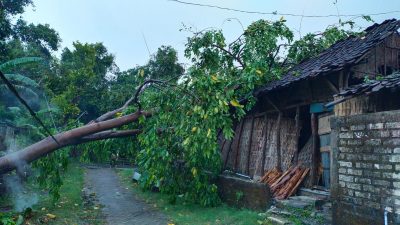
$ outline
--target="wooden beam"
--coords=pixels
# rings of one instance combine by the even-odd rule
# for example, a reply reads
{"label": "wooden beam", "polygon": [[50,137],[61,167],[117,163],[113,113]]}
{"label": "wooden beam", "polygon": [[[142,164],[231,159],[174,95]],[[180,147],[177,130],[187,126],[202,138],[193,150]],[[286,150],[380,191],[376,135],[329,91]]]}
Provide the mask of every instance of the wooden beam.
{"label": "wooden beam", "polygon": [[274,102],[272,102],[272,100],[266,95],[265,97],[266,99],[269,103],[270,104],[274,107],[276,111],[280,112],[280,110]]}
{"label": "wooden beam", "polygon": [[250,165],[251,154],[251,150],[253,135],[254,122],[255,120],[254,115],[251,119],[250,135],[249,138],[248,147],[247,164],[247,171],[246,169],[247,175],[249,175],[251,178],[252,176],[250,176]]}
{"label": "wooden beam", "polygon": [[243,137],[241,137],[244,124],[245,119],[244,119],[241,121],[240,128],[238,136],[238,142],[236,148],[236,155],[235,159],[234,170],[237,171],[237,166],[239,154],[241,139]]}
{"label": "wooden beam", "polygon": [[279,112],[278,115],[277,125],[276,134],[276,140],[277,162],[277,167],[278,171],[280,171],[282,170],[281,159],[281,148],[280,137],[281,131],[280,133],[281,127],[281,122],[282,112]]}
{"label": "wooden beam", "polygon": [[[294,108],[298,106],[302,106],[309,105],[313,102],[307,101],[306,102],[302,102],[294,104],[289,105],[281,109],[282,110],[286,110]],[[270,113],[274,113],[278,112],[278,111],[274,109],[275,110],[271,110],[265,111],[267,114]]]}
{"label": "wooden beam", "polygon": [[316,185],[318,181],[318,162],[319,164],[318,157],[319,150],[318,141],[318,119],[316,114],[315,113],[311,113],[311,127],[312,135],[311,133],[312,143],[312,147],[311,166],[311,171],[310,176],[311,174],[311,180],[313,185]]}
{"label": "wooden beam", "polygon": [[331,90],[336,94],[340,93],[339,92],[339,89],[328,79],[329,78],[323,77],[323,79]]}

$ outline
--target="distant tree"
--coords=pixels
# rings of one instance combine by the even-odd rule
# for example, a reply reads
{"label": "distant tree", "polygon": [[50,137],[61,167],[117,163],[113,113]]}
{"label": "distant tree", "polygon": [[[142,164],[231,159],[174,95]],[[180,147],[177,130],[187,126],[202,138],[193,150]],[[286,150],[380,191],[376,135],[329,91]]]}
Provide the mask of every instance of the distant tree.
{"label": "distant tree", "polygon": [[61,56],[61,60],[57,64],[53,76],[48,78],[46,82],[47,88],[53,91],[55,96],[53,100],[61,109],[65,117],[63,118],[64,122],[71,118],[75,117],[82,112],[87,112],[82,118],[84,123],[100,115],[100,112],[110,107],[108,99],[109,84],[110,80],[118,70],[115,64],[113,55],[109,53],[106,48],[102,43],[90,44],[83,44],[79,42],[74,42],[72,50],[65,48]]}
{"label": "distant tree", "polygon": [[[304,36],[298,40],[294,41],[288,53],[288,58],[292,63],[296,64],[308,59],[316,56],[323,51],[339,41],[343,40],[347,38],[352,35],[356,35],[361,34],[353,31],[354,26],[354,22],[350,21],[345,22],[339,22],[339,26],[331,26],[327,28],[324,32],[318,33],[309,33]],[[365,20],[370,22],[373,20],[366,16]],[[345,29],[346,24],[350,26],[350,29]]]}
{"label": "distant tree", "polygon": [[183,74],[184,70],[181,64],[178,63],[178,58],[176,50],[170,46],[161,46],[157,51],[151,58],[146,66],[149,72],[148,76],[153,79],[167,79],[178,76]]}

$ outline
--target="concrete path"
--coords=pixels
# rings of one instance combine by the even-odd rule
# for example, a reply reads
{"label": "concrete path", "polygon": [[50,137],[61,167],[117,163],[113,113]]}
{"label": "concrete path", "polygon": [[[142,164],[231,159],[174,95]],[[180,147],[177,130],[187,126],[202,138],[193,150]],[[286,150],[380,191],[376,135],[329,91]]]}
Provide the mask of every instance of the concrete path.
{"label": "concrete path", "polygon": [[95,193],[99,203],[104,206],[102,209],[108,224],[117,225],[122,225],[126,224],[133,225],[166,225],[168,220],[165,215],[155,210],[144,202],[135,197],[132,191],[125,189],[121,184],[118,176],[113,168],[93,168],[91,169],[86,169],[85,178],[85,185],[88,190]]}

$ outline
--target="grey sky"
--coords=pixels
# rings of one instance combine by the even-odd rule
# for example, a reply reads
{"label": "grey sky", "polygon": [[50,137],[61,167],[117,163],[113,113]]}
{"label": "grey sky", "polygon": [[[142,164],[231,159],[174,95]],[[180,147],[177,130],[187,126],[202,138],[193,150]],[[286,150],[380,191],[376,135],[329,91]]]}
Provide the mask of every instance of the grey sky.
{"label": "grey sky", "polygon": [[[149,55],[142,34],[146,37],[150,51],[155,52],[160,45],[171,45],[179,51],[180,61],[186,61],[183,57],[184,46],[188,33],[178,31],[183,24],[194,27],[199,30],[210,27],[214,27],[223,30],[229,41],[241,34],[242,28],[237,19],[246,27],[253,21],[260,19],[278,20],[281,16],[268,16],[227,11],[216,9],[184,5],[165,0],[71,0],[34,0],[35,7],[28,9],[24,15],[25,20],[35,23],[47,23],[59,32],[63,40],[62,47],[70,47],[72,42],[78,40],[82,42],[103,42],[110,52],[115,55],[118,66],[123,70],[142,64],[148,61]],[[184,1],[209,4],[244,10],[255,11],[316,15],[341,14],[364,14],[400,10],[400,0],[338,0],[337,5],[333,4],[334,0],[282,0],[278,1],[262,0],[186,0]],[[286,16],[287,23],[290,28],[298,30],[301,26],[301,34],[324,30],[327,26],[338,22],[338,17],[324,18],[303,18]],[[400,13],[372,17],[377,23],[387,19],[400,17]],[[371,25],[359,19],[358,24],[364,27]],[[229,18],[237,18],[230,21],[225,20]]]}

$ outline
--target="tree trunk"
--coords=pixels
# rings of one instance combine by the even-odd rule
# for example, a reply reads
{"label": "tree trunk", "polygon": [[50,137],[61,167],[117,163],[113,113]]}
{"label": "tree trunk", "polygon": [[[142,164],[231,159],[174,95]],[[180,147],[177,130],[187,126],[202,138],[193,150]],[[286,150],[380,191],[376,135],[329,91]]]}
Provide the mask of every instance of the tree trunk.
{"label": "tree trunk", "polygon": [[58,143],[56,143],[50,136],[17,152],[9,154],[0,158],[0,174],[8,172],[47,155],[48,154],[56,150],[70,145],[82,143],[90,141],[116,137],[128,136],[141,131],[133,131],[119,132],[117,135],[117,132],[107,131],[111,129],[120,127],[138,120],[140,116],[150,116],[151,112],[146,112],[140,111],[118,118],[96,123],[96,122],[58,134],[54,136]]}

